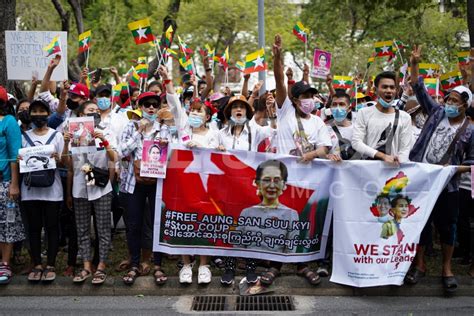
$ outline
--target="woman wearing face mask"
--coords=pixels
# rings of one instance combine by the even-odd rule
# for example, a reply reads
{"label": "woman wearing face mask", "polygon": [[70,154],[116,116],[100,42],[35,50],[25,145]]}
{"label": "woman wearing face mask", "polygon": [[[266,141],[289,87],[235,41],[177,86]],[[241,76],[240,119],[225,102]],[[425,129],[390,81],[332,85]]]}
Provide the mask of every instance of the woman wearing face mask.
{"label": "woman wearing face mask", "polygon": [[[110,182],[104,187],[86,185],[85,176],[81,169],[86,163],[102,170],[109,170],[113,173],[116,156],[114,149],[114,139],[110,139],[111,144],[101,131],[96,129],[93,136],[101,142],[97,153],[72,156],[69,160],[69,167],[67,189],[67,204],[70,209],[74,203],[74,208],[78,239],[79,248],[83,261],[83,268],[73,279],[73,283],[81,283],[92,276],[91,251],[91,239],[90,224],[92,208],[94,209],[97,229],[97,237],[99,240],[99,264],[96,271],[93,276],[92,284],[100,284],[104,283],[107,275],[105,271],[108,254],[111,244],[111,222],[110,215],[112,199],[112,187]],[[80,117],[87,116],[94,117],[96,124],[100,123],[100,118],[97,105],[91,102],[86,102],[79,107],[78,112]],[[65,152],[69,145],[71,137],[71,133],[65,132],[64,138]]]}
{"label": "woman wearing face mask", "polygon": [[328,159],[336,161],[351,159],[354,154],[354,150],[352,149],[351,144],[353,130],[353,126],[350,119],[351,112],[350,103],[350,96],[343,91],[337,89],[336,92],[332,99],[332,102],[330,108],[333,120],[328,122],[328,129],[332,142],[332,147],[328,156]]}
{"label": "woman wearing face mask", "polygon": [[[159,75],[163,78],[167,93],[166,97],[178,131],[178,136],[183,144],[190,148],[216,148],[218,145],[217,132],[213,131],[206,127],[207,122],[211,120],[211,109],[199,101],[195,101],[191,104],[189,116],[181,105],[174,89],[172,82],[169,78],[167,70],[163,65],[158,69]],[[198,270],[198,284],[207,284],[211,282],[212,275],[209,266],[209,256],[200,256],[200,264]],[[179,273],[179,279],[180,283],[192,283],[192,266],[190,256],[181,256],[184,264]]]}
{"label": "woman wearing face mask", "polygon": [[30,129],[31,120],[29,116],[28,110],[30,105],[30,101],[23,99],[24,100],[20,100],[16,109],[16,115],[20,125],[21,130],[24,131]]}
{"label": "woman wearing face mask", "polygon": [[[165,146],[168,141],[166,135],[162,135],[162,130],[157,118],[157,113],[160,106],[160,97],[152,92],[146,92],[139,95],[138,102],[141,112],[141,120],[138,122],[130,120],[121,135],[120,150],[123,157],[129,160],[129,164],[128,168],[124,168],[121,175],[120,191],[126,202],[127,241],[129,250],[131,256],[130,269],[127,274],[123,276],[124,283],[130,285],[134,283],[139,274],[140,256],[142,248],[152,250],[152,240],[147,240],[148,245],[142,244],[142,234],[146,220],[154,224],[156,189],[156,179],[146,178],[139,176],[140,170],[139,166],[142,158],[143,140],[153,140],[160,141],[160,145]],[[167,278],[161,267],[162,253],[153,253],[155,284],[162,284],[166,282]],[[150,211],[149,213],[144,212],[147,199]],[[148,213],[150,218],[144,219]]]}
{"label": "woman wearing face mask", "polygon": [[[27,185],[24,180],[21,187],[22,193],[22,204],[26,213],[29,225],[29,229],[30,246],[34,267],[28,277],[29,281],[36,282],[41,280],[46,281],[52,281],[56,278],[55,268],[56,258],[59,245],[59,219],[60,207],[63,200],[63,189],[58,170],[54,170],[54,181],[51,185],[42,187],[34,185]],[[62,161],[66,162],[67,158],[63,150],[64,146],[64,140],[62,134],[52,129],[47,126],[48,118],[51,113],[48,104],[42,100],[39,99],[32,102],[29,108],[30,117],[34,128],[23,133],[22,142],[23,147],[29,147],[50,144],[54,146],[54,153],[51,159],[56,159],[58,163],[61,152],[62,154]],[[41,255],[41,232],[44,224],[47,237],[47,265],[43,271]]]}

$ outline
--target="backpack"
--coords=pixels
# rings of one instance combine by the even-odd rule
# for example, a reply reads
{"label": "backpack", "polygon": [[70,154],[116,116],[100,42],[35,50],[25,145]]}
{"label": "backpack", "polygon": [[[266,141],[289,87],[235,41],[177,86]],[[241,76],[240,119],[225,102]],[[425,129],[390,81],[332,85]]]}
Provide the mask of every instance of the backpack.
{"label": "backpack", "polygon": [[[43,170],[26,173],[23,179],[24,183],[29,189],[32,187],[41,187],[39,188],[49,187],[53,185],[55,181],[55,175],[56,169],[50,169],[48,170]],[[32,147],[36,146],[29,136],[24,132],[22,133],[25,139]],[[55,130],[45,144],[46,145],[50,144],[55,137],[58,132]]]}

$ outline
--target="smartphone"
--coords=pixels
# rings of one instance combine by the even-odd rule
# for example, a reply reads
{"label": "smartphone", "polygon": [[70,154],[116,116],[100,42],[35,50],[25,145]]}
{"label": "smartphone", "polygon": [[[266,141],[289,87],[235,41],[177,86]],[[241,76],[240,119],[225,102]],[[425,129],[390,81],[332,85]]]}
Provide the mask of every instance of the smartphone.
{"label": "smartphone", "polygon": [[97,83],[98,82],[100,81],[102,70],[101,68],[97,68],[96,72],[94,74],[93,82]]}

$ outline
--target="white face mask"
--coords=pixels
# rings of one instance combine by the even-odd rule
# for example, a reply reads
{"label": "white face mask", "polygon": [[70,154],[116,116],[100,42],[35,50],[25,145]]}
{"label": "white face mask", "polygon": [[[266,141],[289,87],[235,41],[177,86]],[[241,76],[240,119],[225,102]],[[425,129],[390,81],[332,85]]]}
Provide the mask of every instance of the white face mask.
{"label": "white face mask", "polygon": [[231,117],[231,121],[235,123],[235,125],[244,125],[246,123],[247,119],[246,117],[241,117],[243,118],[238,119],[232,116]]}

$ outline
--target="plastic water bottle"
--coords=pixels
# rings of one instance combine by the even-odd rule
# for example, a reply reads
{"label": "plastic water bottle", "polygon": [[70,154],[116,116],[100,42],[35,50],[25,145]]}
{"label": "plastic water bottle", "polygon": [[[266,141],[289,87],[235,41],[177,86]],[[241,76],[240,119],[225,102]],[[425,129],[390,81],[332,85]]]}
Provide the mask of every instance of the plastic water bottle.
{"label": "plastic water bottle", "polygon": [[14,223],[15,221],[16,213],[18,206],[16,202],[10,199],[8,199],[6,205],[7,220],[6,218],[7,223]]}

